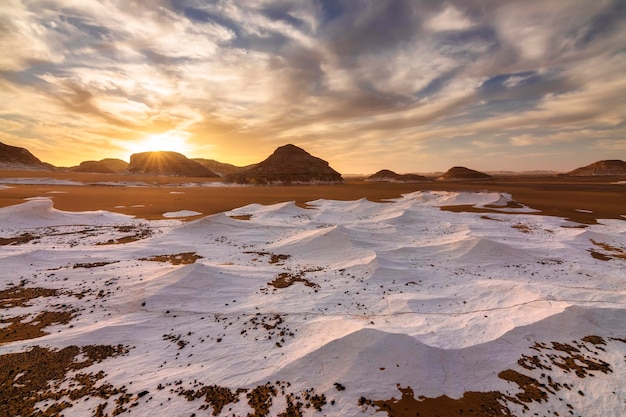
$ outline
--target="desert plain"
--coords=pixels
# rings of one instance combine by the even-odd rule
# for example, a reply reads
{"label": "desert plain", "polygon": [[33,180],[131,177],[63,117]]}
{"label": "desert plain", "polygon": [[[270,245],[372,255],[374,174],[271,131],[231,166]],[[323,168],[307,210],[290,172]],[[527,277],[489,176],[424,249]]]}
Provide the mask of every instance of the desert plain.
{"label": "desert plain", "polygon": [[262,187],[234,186],[199,178],[133,176],[0,170],[0,415],[82,416],[153,415],[176,416],[596,416],[623,415],[626,411],[626,188],[625,177],[497,177],[492,181],[377,183],[352,178],[340,185]]}
{"label": "desert plain", "polygon": [[608,218],[619,219],[626,214],[626,178],[622,176],[579,177],[557,176],[498,176],[492,181],[437,181],[412,183],[370,182],[358,177],[347,179],[343,185],[304,185],[259,187],[226,185],[218,179],[138,175],[124,175],[66,172],[0,170],[0,183],[13,187],[4,189],[0,196],[0,207],[22,203],[25,198],[45,196],[54,199],[56,209],[72,211],[104,210],[127,214],[147,219],[163,219],[163,213],[188,210],[200,213],[197,217],[223,212],[252,203],[269,204],[292,201],[303,207],[308,202],[319,198],[345,201],[363,198],[376,202],[399,197],[404,193],[422,190],[457,191],[491,191],[512,193],[514,200],[538,210],[543,214],[571,218],[584,223],[594,222],[596,218]]}

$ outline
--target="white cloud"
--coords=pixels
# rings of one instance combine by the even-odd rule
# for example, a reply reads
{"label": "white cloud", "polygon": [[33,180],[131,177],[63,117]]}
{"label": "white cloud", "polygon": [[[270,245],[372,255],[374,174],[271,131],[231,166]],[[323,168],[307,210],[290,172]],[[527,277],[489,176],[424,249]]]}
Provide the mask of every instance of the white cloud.
{"label": "white cloud", "polygon": [[524,134],[522,135],[516,136],[511,138],[510,141],[511,145],[515,146],[516,147],[524,147],[533,145],[537,144],[540,140],[540,138],[535,137],[532,135],[528,134]]}
{"label": "white cloud", "polygon": [[503,85],[508,88],[514,88],[525,80],[529,78],[530,77],[516,76],[512,76],[503,82]]}
{"label": "white cloud", "polygon": [[38,21],[36,13],[27,9],[20,1],[10,0],[0,7],[0,43],[3,51],[0,55],[0,70],[7,71],[19,71],[28,68],[32,61],[47,61],[57,63],[63,62],[64,57],[63,52],[50,46],[49,39],[54,36],[50,25],[46,26],[44,22]]}
{"label": "white cloud", "polygon": [[561,52],[561,42],[586,23],[589,17],[607,7],[609,0],[600,0],[596,2],[590,2],[586,0],[552,1],[538,0],[529,0],[522,2],[505,2],[494,10],[493,15],[494,25],[503,41],[517,51],[522,62],[529,64],[534,61],[543,61],[558,60]]}
{"label": "white cloud", "polygon": [[427,20],[424,25],[427,29],[435,32],[444,31],[456,31],[468,29],[475,25],[475,22],[452,5],[448,4],[440,13]]}

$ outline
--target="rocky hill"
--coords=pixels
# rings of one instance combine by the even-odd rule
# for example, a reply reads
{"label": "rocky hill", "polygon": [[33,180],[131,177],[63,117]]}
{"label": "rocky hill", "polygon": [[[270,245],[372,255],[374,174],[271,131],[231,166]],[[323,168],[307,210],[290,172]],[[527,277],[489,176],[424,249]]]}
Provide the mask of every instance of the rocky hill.
{"label": "rocky hill", "polygon": [[464,167],[457,166],[450,169],[445,173],[441,176],[437,178],[437,180],[444,181],[458,181],[481,180],[489,180],[494,179],[490,175],[477,171]]}
{"label": "rocky hill", "polygon": [[398,174],[390,170],[384,169],[372,175],[366,179],[366,181],[389,182],[399,182],[406,183],[431,181],[426,177],[415,174]]}
{"label": "rocky hill", "polygon": [[249,169],[256,165],[252,165],[243,167],[239,167],[231,164],[225,163],[220,162],[212,159],[198,158],[192,158],[193,161],[197,162],[220,176],[225,177],[235,174],[244,170]]}
{"label": "rocky hill", "polygon": [[177,152],[165,151],[157,152],[144,152],[131,155],[128,170],[130,173],[155,175],[176,176],[203,177],[218,177],[220,176],[207,168]]}
{"label": "rocky hill", "polygon": [[27,149],[8,145],[0,142],[0,169],[11,170],[11,169],[20,170],[55,170],[53,165],[43,162],[32,154]]}
{"label": "rocky hill", "polygon": [[304,184],[337,183],[343,182],[342,175],[330,167],[329,163],[317,157],[313,156],[304,150],[292,144],[288,144],[278,148],[265,160],[248,169],[229,176],[229,180],[238,183],[266,185],[264,184]]}
{"label": "rocky hill", "polygon": [[619,175],[626,175],[626,162],[619,160],[602,160],[583,167],[578,168],[566,174],[568,175],[573,176],[596,176]]}
{"label": "rocky hill", "polygon": [[73,167],[69,169],[72,171],[77,172],[100,173],[120,173],[126,171],[129,165],[128,163],[119,159],[108,158],[98,161],[87,161],[81,162],[79,166]]}

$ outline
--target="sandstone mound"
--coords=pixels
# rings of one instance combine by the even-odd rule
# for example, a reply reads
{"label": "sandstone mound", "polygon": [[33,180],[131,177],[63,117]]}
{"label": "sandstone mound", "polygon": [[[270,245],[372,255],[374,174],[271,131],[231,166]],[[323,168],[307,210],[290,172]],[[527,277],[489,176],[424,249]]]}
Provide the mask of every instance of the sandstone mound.
{"label": "sandstone mound", "polygon": [[8,145],[0,142],[0,169],[15,169],[38,170],[53,170],[55,169],[53,165],[43,162],[33,155],[27,149]]}
{"label": "sandstone mound", "polygon": [[416,182],[420,182],[431,181],[426,177],[415,174],[398,174],[390,170],[386,169],[379,171],[366,179],[367,181],[390,182],[400,182],[405,183]]}
{"label": "sandstone mound", "polygon": [[494,179],[490,175],[477,171],[464,167],[453,167],[441,176],[437,178],[437,180],[444,181],[459,181],[482,180],[489,180]]}
{"label": "sandstone mound", "polygon": [[292,184],[296,183],[305,184],[334,183],[341,183],[343,180],[340,173],[331,168],[328,162],[313,156],[304,150],[294,145],[289,144],[278,148],[265,160],[254,166],[239,173],[231,175],[229,179],[237,183],[258,184],[270,184],[274,183],[283,184]]}
{"label": "sandstone mound", "polygon": [[168,151],[161,151],[157,152],[144,152],[131,155],[128,170],[131,173],[156,175],[177,176],[202,177],[220,177],[218,175],[197,162],[189,159],[180,153]]}
{"label": "sandstone mound", "polygon": [[127,170],[129,164],[123,160],[111,158],[107,158],[99,161],[87,161],[81,162],[79,166],[73,167],[69,169],[72,171],[77,172],[100,173],[120,173]]}
{"label": "sandstone mound", "polygon": [[620,175],[626,175],[626,162],[619,160],[602,160],[583,167],[578,168],[568,173],[567,175],[574,176],[597,176]]}

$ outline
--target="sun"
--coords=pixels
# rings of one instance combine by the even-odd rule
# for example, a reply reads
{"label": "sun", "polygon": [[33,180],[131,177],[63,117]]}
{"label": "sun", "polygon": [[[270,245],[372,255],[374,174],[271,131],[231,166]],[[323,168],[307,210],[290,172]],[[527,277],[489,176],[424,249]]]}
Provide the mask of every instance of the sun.
{"label": "sun", "polygon": [[168,151],[178,152],[185,155],[192,150],[187,141],[188,135],[182,132],[176,131],[169,131],[158,134],[150,134],[143,139],[132,143],[128,148],[131,154],[143,152]]}

